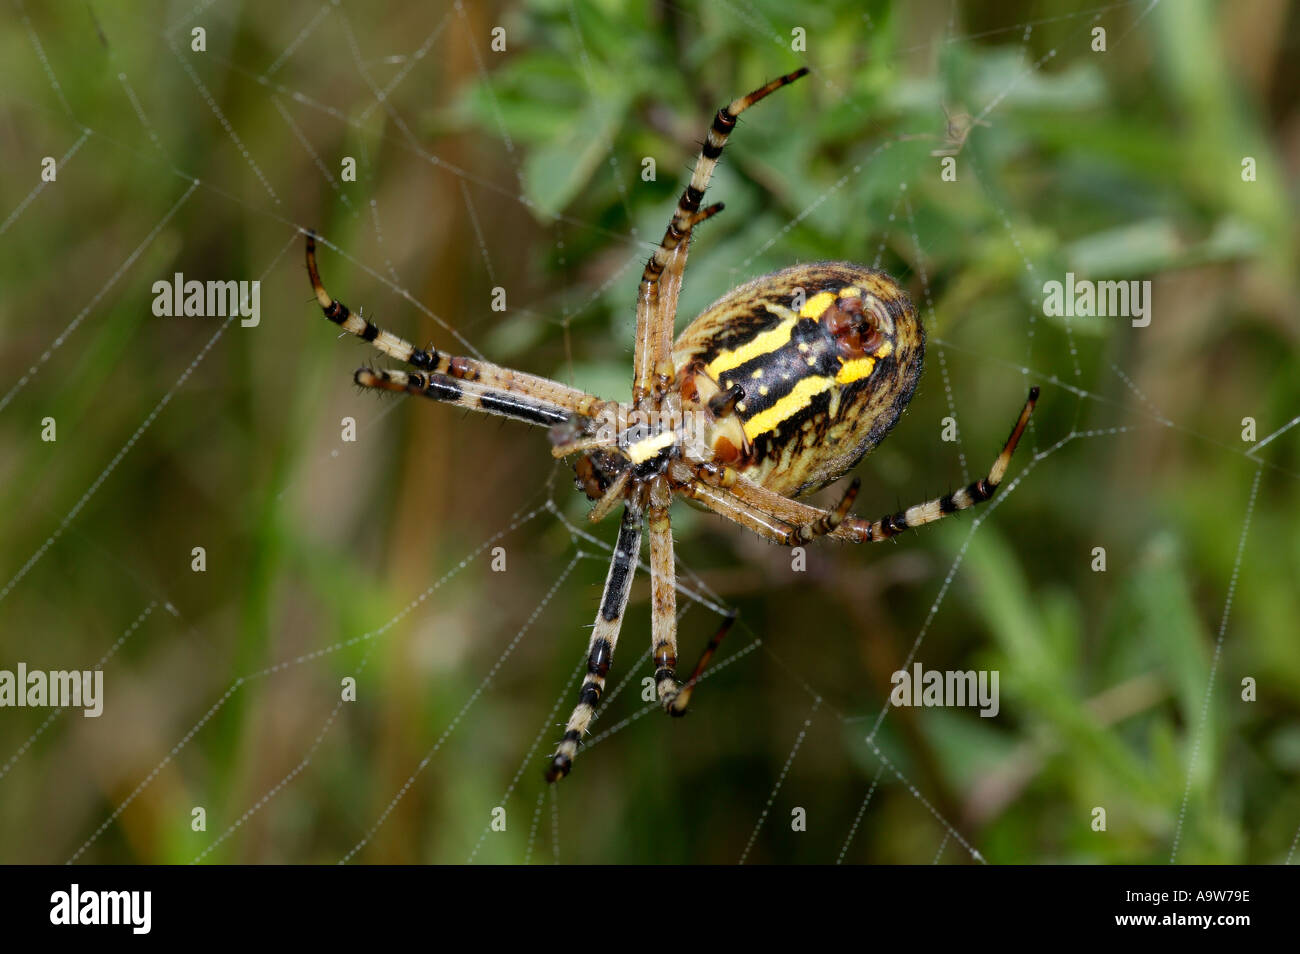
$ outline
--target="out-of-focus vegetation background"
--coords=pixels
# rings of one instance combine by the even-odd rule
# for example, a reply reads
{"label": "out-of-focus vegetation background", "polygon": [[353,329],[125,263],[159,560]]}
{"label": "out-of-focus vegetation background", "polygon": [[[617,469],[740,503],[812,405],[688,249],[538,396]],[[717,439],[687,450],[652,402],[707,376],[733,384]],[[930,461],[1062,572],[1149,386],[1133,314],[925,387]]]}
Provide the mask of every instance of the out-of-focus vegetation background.
{"label": "out-of-focus vegetation background", "polygon": [[[105,653],[105,715],[0,709],[0,861],[322,861],[973,862],[967,843],[992,862],[1279,862],[1290,859],[1300,821],[1299,426],[1254,449],[1299,414],[1296,180],[1300,165],[1298,12],[1289,2],[824,3],[555,0],[510,4],[116,3],[11,4],[0,25],[0,668],[91,668]],[[397,332],[623,397],[628,393],[635,284],[717,105],[802,63],[814,74],[746,115],[709,192],[728,209],[701,231],[690,258],[681,321],[742,280],[802,259],[879,260],[917,299],[932,339],[922,386],[894,435],[862,465],[862,512],[875,514],[972,480],[992,457],[1030,383],[1044,386],[1038,413],[998,504],[876,548],[810,547],[806,572],[792,572],[790,554],[680,505],[675,512],[685,585],[743,613],[689,719],[638,717],[649,625],[644,577],[625,623],[613,683],[630,678],[596,728],[620,730],[583,753],[570,780],[548,794],[540,773],[573,694],[614,526],[585,527],[585,506],[539,432],[417,401],[377,400],[349,384],[369,350],[336,334],[309,301],[299,228],[321,229],[323,275],[335,294]],[[927,669],[996,668],[1003,694],[997,719],[968,710],[884,710],[891,677],[912,652]],[[151,284],[180,271],[189,279],[262,279],[260,326],[153,317]],[[1065,276],[1152,281],[1152,323],[1044,316],[1041,285]],[[680,628],[691,659],[719,617],[688,599]],[[939,150],[955,156],[956,182],[941,181]],[[939,439],[946,416],[957,417],[960,443]],[[56,182],[40,182],[44,156],[59,162]],[[506,831],[488,830],[495,806],[506,808]],[[358,701],[338,701],[350,675]]]}

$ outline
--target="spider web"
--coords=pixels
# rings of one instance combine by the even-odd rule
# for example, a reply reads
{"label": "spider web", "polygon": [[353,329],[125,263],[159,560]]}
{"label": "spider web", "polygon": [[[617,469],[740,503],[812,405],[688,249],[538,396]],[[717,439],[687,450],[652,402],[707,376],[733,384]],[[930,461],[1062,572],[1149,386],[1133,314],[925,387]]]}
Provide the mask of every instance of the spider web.
{"label": "spider web", "polygon": [[[539,776],[585,667],[585,627],[611,550],[609,526],[587,526],[563,468],[520,465],[470,498],[486,531],[439,539],[436,575],[382,581],[348,551],[373,553],[385,544],[360,511],[386,491],[376,472],[402,465],[439,431],[402,426],[410,418],[444,418],[436,448],[451,458],[502,448],[445,409],[365,402],[332,384],[358,351],[315,347],[300,262],[306,192],[336,203],[345,240],[326,234],[322,267],[344,301],[374,301],[379,323],[405,334],[407,318],[440,346],[494,359],[507,335],[481,318],[445,319],[415,286],[424,222],[401,191],[436,177],[465,209],[464,259],[492,284],[536,286],[493,220],[537,205],[527,192],[525,154],[511,136],[483,35],[498,16],[458,2],[420,15],[418,36],[363,23],[347,3],[323,3],[294,24],[245,23],[257,42],[217,43],[242,15],[224,0],[207,0],[158,20],[44,22],[19,4],[10,30],[11,110],[37,143],[15,148],[25,163],[53,149],[59,178],[21,193],[6,177],[0,243],[73,235],[80,201],[101,199],[79,170],[117,159],[146,170],[127,186],[156,217],[125,216],[73,263],[99,282],[83,304],[52,295],[36,275],[10,306],[0,412],[13,476],[43,464],[60,474],[9,527],[0,591],[9,651],[32,667],[104,669],[109,700],[103,722],[83,725],[66,711],[0,713],[0,784],[16,792],[3,822],[14,861],[468,861],[876,859],[869,833],[914,824],[902,861],[988,861],[978,836],[930,788],[916,741],[899,730],[882,686],[832,679],[784,624],[745,614],[706,676],[694,718],[670,726],[640,694],[649,664],[645,595],[635,597],[624,625],[613,684],[568,782],[547,788]],[[1048,325],[1034,292],[1051,275],[974,151],[957,154],[1004,225],[996,241],[1024,268],[1019,341],[978,346],[938,310],[921,170],[890,159],[907,146],[888,137],[859,154],[837,180],[802,199],[777,229],[733,239],[731,275],[687,280],[712,295],[745,278],[870,175],[895,179],[893,209],[875,229],[874,266],[902,258],[930,336],[927,408],[904,417],[900,434],[936,409],[957,423],[957,440],[930,446],[955,484],[981,476],[995,445],[971,416],[994,414],[980,380],[1013,378],[1000,396],[1042,384],[1044,401],[1073,411],[1035,420],[999,496],[936,535],[920,567],[905,554],[919,535],[885,557],[836,549],[810,559],[809,576],[864,573],[878,595],[895,586],[920,610],[889,666],[905,670],[923,659],[993,524],[1012,540],[1027,487],[1048,499],[1068,470],[1086,466],[1089,448],[1166,432],[1242,465],[1241,499],[1222,502],[1218,517],[1233,561],[1215,596],[1220,609],[1198,721],[1193,722],[1168,860],[1177,861],[1207,736],[1264,477],[1289,491],[1297,475],[1269,458],[1300,418],[1283,421],[1253,445],[1237,445],[1166,417],[1116,360],[1088,381],[1074,324]],[[237,644],[241,612],[269,611],[265,593],[201,594],[201,585],[148,565],[148,554],[91,517],[138,499],[153,465],[184,476],[197,495],[265,498],[248,514],[339,515],[338,528],[314,527],[276,585],[294,593],[367,583],[327,626],[286,611],[269,625],[276,638],[256,652]],[[605,300],[628,302],[647,246],[629,194],[635,166],[606,136],[600,169],[617,190],[622,222],[542,214],[555,261],[578,290],[511,306],[509,331],[559,324],[567,374],[581,379],[576,331]],[[241,329],[232,318],[193,324],[152,345],[147,325],[126,315],[176,257],[177,237],[211,219],[241,218],[256,228],[243,271],[273,286],[260,329]],[[1034,49],[1037,31],[1062,22],[1076,51],[1098,23],[1111,33],[1111,55],[1142,36],[1155,3],[1135,0],[1013,22],[992,31],[962,34],[957,4],[943,28],[898,52],[911,56],[977,42],[1002,44],[1019,59],[1013,78],[971,108],[976,124],[995,121],[1018,92],[1066,54]],[[257,431],[240,385],[282,374],[277,394],[295,421],[319,420],[294,471],[249,471],[242,486],[216,487],[199,473],[222,448],[223,413]],[[30,427],[86,359],[115,353],[96,327],[114,324],[157,360],[153,376],[92,375],[88,394],[103,410],[103,431],[52,457]],[[434,65],[452,59],[483,89],[499,163],[490,172],[438,147],[420,103],[446,79]],[[681,641],[687,659],[741,593],[691,535],[699,523],[686,513],[678,549]],[[731,771],[726,801],[683,834],[670,830],[618,837],[648,799],[682,799],[700,773]],[[112,108],[85,104],[60,82],[73,44],[97,35],[118,86]],[[198,170],[193,148],[152,117],[163,111],[146,69],[161,70],[227,165]],[[771,57],[771,75],[789,67],[789,28],[759,3],[725,0],[723,7]],[[771,695],[763,725],[735,725],[725,704],[746,682]],[[594,276],[569,268],[566,245],[596,235],[616,253]],[[600,101],[582,6],[567,2],[580,75]],[[861,114],[843,80],[846,64],[809,57],[814,82]],[[649,757],[667,782],[650,794],[623,781],[627,765]],[[158,60],[147,67],[113,45],[126,28],[144,33]],[[789,555],[743,541],[736,550],[771,578]],[[339,136],[367,174],[345,184],[336,169]],[[398,639],[416,655],[418,680],[380,651]],[[817,797],[829,772],[856,796],[830,805]],[[346,64],[323,90],[303,83],[325,61]],[[1291,860],[1300,833],[1260,850],[1260,857]],[[824,599],[825,587],[785,582],[792,601]],[[191,28],[206,26],[212,46],[198,58],[187,50]],[[809,806],[815,837],[790,830],[791,810]],[[342,414],[356,416],[356,441],[328,436]],[[297,391],[331,396],[328,408],[293,408]],[[279,158],[288,153],[316,179],[295,182]],[[488,567],[500,546],[511,563],[503,584]],[[511,453],[542,457],[544,444],[531,436]],[[190,805],[207,806],[206,830],[191,830]],[[608,334],[631,341],[629,307]],[[96,624],[86,636],[55,638],[88,617]],[[356,680],[358,701],[341,697],[341,678]],[[925,484],[905,491],[918,499],[944,489]],[[812,640],[822,658],[837,650],[827,638]],[[51,787],[79,793],[55,806]],[[188,573],[189,536],[176,545]]]}

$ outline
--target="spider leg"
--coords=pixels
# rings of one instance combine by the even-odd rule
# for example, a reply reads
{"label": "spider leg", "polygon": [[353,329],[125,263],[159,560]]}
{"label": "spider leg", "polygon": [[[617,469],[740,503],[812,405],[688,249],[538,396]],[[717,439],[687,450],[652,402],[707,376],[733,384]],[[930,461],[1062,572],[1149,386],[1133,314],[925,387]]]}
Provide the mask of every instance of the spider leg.
{"label": "spider leg", "polygon": [[614,480],[589,513],[588,518],[591,523],[598,523],[611,513],[623,495],[630,476],[630,470],[623,470]]}
{"label": "spider leg", "polygon": [[677,210],[664,238],[645,266],[639,288],[634,363],[633,404],[639,404],[650,391],[652,385],[658,382],[660,394],[670,386],[675,376],[671,355],[676,312],[676,302],[683,274],[688,244],[685,240],[696,225],[725,209],[721,202],[690,214],[682,231],[673,225],[681,211],[680,201]]}
{"label": "spider leg", "polygon": [[956,492],[912,506],[900,512],[871,521],[847,513],[857,486],[851,486],[836,508],[827,511],[793,500],[744,478],[729,467],[674,465],[674,486],[709,509],[775,543],[792,546],[822,534],[851,543],[878,542],[892,538],[908,528],[920,526],[992,498],[1004,478],[1012,456],[1027,424],[1040,392],[1034,386],[1004,446],[985,477]]}
{"label": "spider leg", "polygon": [[792,529],[793,539],[789,545],[797,545],[811,541],[817,537],[833,533],[845,520],[858,494],[860,487],[860,479],[854,476],[835,508],[825,512],[810,523],[801,524]]}
{"label": "spider leg", "polygon": [[638,299],[638,320],[635,347],[633,401],[637,404],[655,381],[666,391],[675,376],[671,355],[678,297],[686,262],[690,235],[695,225],[722,210],[721,203],[701,210],[700,205],[720,156],[740,114],[776,90],[797,80],[809,71],[806,67],[778,78],[719,109],[696,161],[690,182],[678,201],[678,205],[659,245],[645,266]]}
{"label": "spider leg", "polygon": [[594,450],[616,447],[618,443],[616,436],[599,435],[592,437],[581,438],[553,445],[552,450],[552,456],[557,459]]}
{"label": "spider leg", "polygon": [[892,538],[906,529],[937,521],[948,515],[974,506],[991,498],[996,492],[1004,478],[1017,445],[1026,427],[1039,395],[1037,386],[1031,388],[1026,402],[1007,440],[986,476],[953,493],[912,506],[898,513],[870,521],[854,516],[848,517],[834,533],[835,537],[856,542],[875,542]]}
{"label": "spider leg", "polygon": [[723,639],[734,623],[737,617],[736,611],[731,611],[726,616],[702,652],[691,675],[674,698],[667,700],[666,708],[670,715],[681,716],[686,714],[689,701],[702,674]]}
{"label": "spider leg", "polygon": [[393,371],[380,369],[361,368],[354,374],[355,383],[364,388],[402,392],[456,405],[466,409],[496,415],[530,424],[548,427],[563,423],[571,418],[571,412],[563,407],[510,392],[488,387],[474,381],[462,380],[435,373]]}
{"label": "spider leg", "polygon": [[[802,522],[811,523],[822,516],[822,511],[807,505],[797,503],[742,479],[736,481],[729,487],[699,479],[690,465],[680,464],[672,468],[675,488],[713,512],[772,542],[788,545],[792,530],[801,521],[794,521],[778,512],[775,504],[769,505],[765,494],[794,505],[805,512]],[[762,492],[756,497],[761,503],[745,499],[737,492],[748,487]]]}
{"label": "spider leg", "polygon": [[308,231],[306,241],[306,264],[317,301],[326,317],[345,331],[368,342],[377,350],[424,372],[478,384],[486,388],[518,395],[540,402],[563,408],[571,414],[592,418],[604,412],[610,402],[546,378],[517,371],[475,359],[444,354],[434,349],[417,349],[411,343],[356,314],[326,291],[320,278],[315,256],[316,234]]}
{"label": "spider leg", "polygon": [[702,652],[690,676],[684,685],[679,685],[676,678],[677,652],[675,562],[669,510],[673,488],[668,480],[660,478],[652,487],[647,519],[651,559],[652,625],[652,654],[656,670],[655,679],[660,703],[668,714],[677,717],[685,715],[690,698],[699,679],[736,617],[734,612],[728,615]]}
{"label": "spider leg", "polygon": [[580,690],[579,702],[568,720],[564,734],[545,775],[548,782],[554,782],[568,775],[578,748],[578,743],[587,730],[601,696],[612,661],[639,554],[643,509],[628,503],[625,507],[618,537],[607,576],[589,645],[588,670]]}
{"label": "spider leg", "polygon": [[659,478],[652,484],[647,519],[650,554],[652,621],[652,653],[658,697],[668,712],[679,692],[676,676],[677,656],[675,567],[673,542],[669,509],[673,490],[665,479]]}
{"label": "spider leg", "polygon": [[791,500],[744,479],[732,467],[704,461],[691,467],[695,476],[694,487],[689,480],[683,491],[716,512],[738,522],[771,541],[787,546],[797,546],[833,532],[844,522],[859,492],[860,480],[854,477],[836,506],[826,511]]}

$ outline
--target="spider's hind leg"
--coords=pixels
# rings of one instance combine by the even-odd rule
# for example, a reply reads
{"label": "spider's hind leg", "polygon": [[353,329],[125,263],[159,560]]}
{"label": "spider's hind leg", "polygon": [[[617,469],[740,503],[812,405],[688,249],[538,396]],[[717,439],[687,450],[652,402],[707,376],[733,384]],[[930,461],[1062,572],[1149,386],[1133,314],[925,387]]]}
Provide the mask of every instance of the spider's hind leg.
{"label": "spider's hind leg", "polygon": [[671,715],[677,717],[684,716],[688,711],[687,707],[697,684],[716,651],[737,618],[737,613],[733,610],[727,614],[702,652],[689,678],[673,696],[664,700],[665,709]]}
{"label": "spider's hind leg", "polygon": [[857,490],[855,481],[835,508],[826,511],[787,497],[737,475],[732,469],[714,464],[692,467],[682,464],[673,471],[677,489],[709,509],[772,542],[793,547],[821,535],[853,543],[877,542],[890,539],[907,529],[935,521],[990,499],[998,490],[1037,401],[1039,390],[1033,387],[1010,434],[986,476],[953,493],[915,505],[872,521],[848,513]]}
{"label": "spider's hind leg", "polygon": [[905,510],[870,521],[850,515],[833,534],[837,537],[857,542],[876,542],[892,538],[905,530],[936,521],[951,514],[973,507],[993,497],[1005,476],[1016,447],[1027,426],[1039,394],[1037,386],[1030,389],[1028,398],[1008,438],[986,476],[955,492],[909,507]]}
{"label": "spider's hind leg", "polygon": [[810,541],[818,537],[833,533],[846,519],[860,490],[860,478],[854,477],[835,508],[824,512],[816,518],[792,528],[786,541],[787,545],[796,546]]}

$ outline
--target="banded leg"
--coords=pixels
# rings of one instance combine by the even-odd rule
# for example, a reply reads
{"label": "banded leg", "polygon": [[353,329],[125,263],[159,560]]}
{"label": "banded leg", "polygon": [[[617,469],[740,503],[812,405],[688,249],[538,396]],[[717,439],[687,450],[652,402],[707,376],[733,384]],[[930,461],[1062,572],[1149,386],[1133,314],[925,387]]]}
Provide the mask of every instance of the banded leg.
{"label": "banded leg", "polygon": [[368,342],[377,350],[422,371],[463,381],[473,382],[499,392],[510,392],[539,402],[564,408],[570,413],[589,418],[599,416],[609,403],[597,397],[546,378],[512,370],[475,359],[444,354],[432,348],[421,350],[393,333],[379,329],[375,324],[356,314],[326,291],[320,278],[315,257],[316,237],[314,232],[308,232],[306,242],[306,265],[316,298],[326,318],[347,332]]}
{"label": "banded leg", "polygon": [[860,478],[854,477],[836,507],[826,512],[811,522],[798,525],[791,530],[791,539],[788,545],[794,546],[808,542],[818,537],[833,533],[845,520],[860,490]]}
{"label": "banded leg", "polygon": [[672,497],[672,488],[668,481],[661,478],[651,488],[650,504],[647,515],[651,561],[652,635],[652,655],[659,701],[668,714],[679,717],[685,715],[692,693],[701,676],[737,616],[730,612],[702,652],[690,676],[684,685],[678,685],[676,677],[677,654],[676,591],[674,552],[669,507]]}
{"label": "banded leg", "polygon": [[[638,292],[636,335],[634,343],[633,405],[640,405],[655,384],[662,394],[671,384],[675,375],[671,357],[677,298],[684,269],[689,236],[695,225],[722,211],[725,207],[721,202],[691,214],[684,231],[677,231],[672,224],[644,268]],[[662,280],[666,269],[668,273],[667,281]]]}
{"label": "banded leg", "polygon": [[738,617],[735,611],[731,611],[726,616],[702,652],[690,676],[677,694],[669,702],[667,709],[670,715],[677,716],[685,715],[691,697],[697,684],[720,644]]}
{"label": "banded leg", "polygon": [[776,543],[794,545],[803,542],[800,528],[818,528],[832,538],[855,543],[876,542],[892,538],[906,529],[932,522],[990,499],[1004,478],[1015,450],[1036,404],[1040,389],[1033,387],[1009,436],[987,476],[954,493],[912,506],[901,512],[870,521],[844,513],[835,524],[836,512],[847,511],[844,499],[833,511],[825,511],[786,497],[737,475],[729,468],[702,469],[681,463],[674,464],[672,472],[676,487],[709,509]]}
{"label": "banded leg", "polygon": [[986,476],[953,493],[912,506],[903,511],[871,521],[852,516],[848,517],[834,534],[838,538],[858,542],[876,542],[892,538],[906,529],[933,522],[953,513],[972,507],[991,498],[996,492],[1004,478],[1017,445],[1027,425],[1039,395],[1037,386],[1031,388],[1026,402],[1007,440]]}
{"label": "banded leg", "polygon": [[660,478],[652,484],[647,519],[650,553],[652,620],[652,655],[658,699],[668,712],[680,690],[676,677],[677,655],[675,569],[674,550],[669,509],[672,497],[672,490],[666,479]]}
{"label": "banded leg", "polygon": [[652,379],[671,382],[674,371],[671,360],[677,301],[687,257],[690,235],[695,225],[722,210],[721,203],[702,209],[700,205],[716,165],[741,113],[776,90],[797,80],[808,72],[806,67],[776,79],[719,109],[696,161],[690,182],[680,198],[675,212],[658,247],[644,268],[638,302],[638,330],[634,361],[634,403],[650,386]]}
{"label": "banded leg", "polygon": [[571,418],[571,412],[557,405],[488,387],[476,382],[457,379],[434,373],[392,371],[380,369],[361,368],[354,374],[355,383],[364,388],[408,393],[459,406],[466,409],[496,415],[530,424],[549,427],[564,423]]}
{"label": "banded leg", "polygon": [[545,776],[548,782],[555,782],[569,773],[582,736],[586,733],[602,694],[615,649],[639,554],[643,510],[630,504],[625,507],[617,543],[614,550],[589,645],[588,671],[581,688],[579,702],[568,720],[564,734]]}

